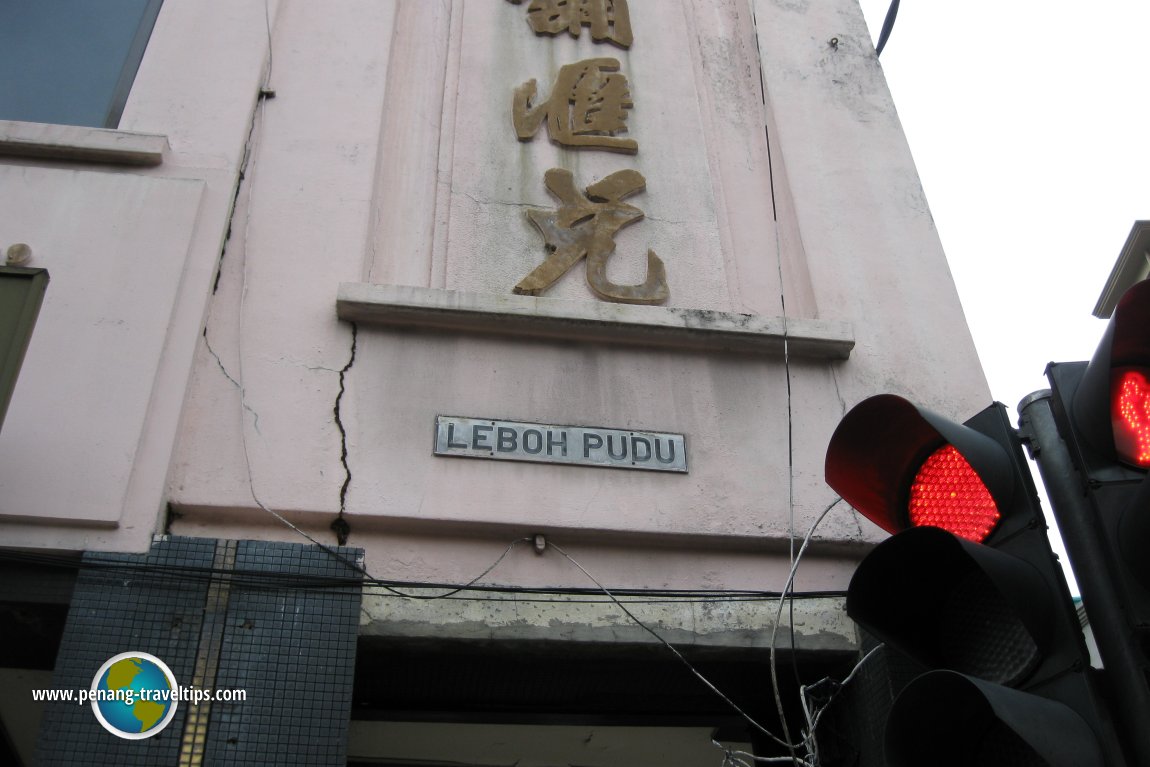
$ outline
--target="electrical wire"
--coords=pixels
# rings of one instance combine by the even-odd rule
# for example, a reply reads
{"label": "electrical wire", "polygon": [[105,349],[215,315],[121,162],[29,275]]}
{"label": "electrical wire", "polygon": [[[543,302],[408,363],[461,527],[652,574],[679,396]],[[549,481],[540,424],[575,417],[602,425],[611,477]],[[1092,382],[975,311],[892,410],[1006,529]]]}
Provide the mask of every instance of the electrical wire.
{"label": "electrical wire", "polygon": [[431,595],[417,595],[401,593],[394,589],[389,589],[398,595],[408,598],[430,600],[447,598],[465,590],[482,579],[498,566],[517,545],[524,542],[530,542],[534,539],[530,537],[524,537],[513,540],[510,544],[496,560],[487,568],[481,573],[466,584],[457,587],[443,594]]}
{"label": "electrical wire", "polygon": [[892,0],[891,4],[888,8],[876,47],[876,57],[880,56],[892,31],[899,8],[899,0]]}
{"label": "electrical wire", "polygon": [[807,763],[791,756],[773,757],[757,756],[749,752],[729,748],[713,738],[711,743],[724,752],[724,758],[723,765],[737,765],[741,767],[753,767],[754,763],[796,764],[806,767]]}
{"label": "electrical wire", "polygon": [[[559,602],[577,604],[611,604],[612,600],[603,596],[601,589],[570,587],[539,587],[477,583],[494,569],[493,565],[471,581],[463,584],[368,578],[352,563],[346,563],[356,575],[340,576],[301,575],[290,573],[137,562],[114,559],[81,559],[66,555],[0,549],[0,562],[75,571],[102,571],[127,577],[144,576],[166,580],[206,581],[213,579],[225,579],[242,586],[272,588],[289,588],[314,591],[346,589],[360,589],[386,598],[409,599],[416,598],[467,601],[508,601],[503,595],[512,596],[518,601]],[[616,597],[625,597],[628,604],[749,603],[777,600],[780,592],[739,590],[615,588],[612,592]],[[793,592],[797,598],[842,598],[842,591]],[[410,593],[410,589],[435,589],[452,593],[428,595]]]}
{"label": "electrical wire", "polygon": [[[652,636],[671,652],[674,656],[686,666],[691,673],[746,721],[762,733],[780,745],[786,747],[791,746],[781,739],[752,717],[720,690],[685,658],[679,651],[659,634],[634,615],[614,594],[562,548],[548,539],[546,547],[555,549],[601,589],[616,605],[626,615],[637,625]],[[795,765],[803,762],[794,761]]]}
{"label": "electrical wire", "polygon": [[[447,591],[437,594],[416,594],[396,588],[391,584],[401,584],[408,588],[433,588],[443,585],[380,581],[368,575],[366,568],[304,534],[308,539],[356,572],[358,577],[307,576],[261,571],[248,572],[208,567],[179,566],[87,558],[81,562],[72,557],[31,552],[0,551],[0,561],[81,570],[102,571],[107,574],[132,576],[147,574],[151,583],[163,578],[181,580],[230,579],[234,584],[254,588],[296,588],[319,589],[380,587],[400,598],[430,600],[454,598],[463,591],[495,592],[515,594],[517,601],[522,594],[546,595],[553,604],[556,596],[596,593],[589,589],[513,587],[477,584],[500,565],[517,545],[534,540],[526,536],[512,540],[495,561],[467,583],[446,587]],[[775,645],[783,604],[794,601],[794,576],[818,525],[842,499],[838,498],[826,507],[809,529],[791,567],[784,590],[777,594],[748,591],[618,589],[611,591],[559,545],[549,540],[545,544],[559,553],[593,582],[598,589],[633,622],[660,642],[707,687],[756,729],[794,754],[787,757],[757,757],[748,753],[727,750],[724,763],[749,767],[756,763],[787,763],[809,767],[818,766],[817,745],[813,740],[818,721],[833,697],[818,711],[812,714],[805,697],[808,686],[800,687],[800,699],[809,728],[799,744],[789,743],[775,735],[749,715],[700,672],[672,645],[635,615],[627,606],[657,602],[706,601],[745,601],[778,600],[778,605],[771,637],[772,685],[781,720],[783,712],[775,664]],[[875,653],[872,649],[839,685],[839,690],[852,679],[862,665]],[[659,595],[657,599],[644,598],[623,602],[616,593],[632,597]],[[807,749],[807,757],[800,759],[794,750],[799,747]],[[840,592],[812,592],[820,596],[841,596]],[[810,688],[829,680],[824,679]]]}
{"label": "electrical wire", "polygon": [[271,22],[270,17],[269,0],[264,0],[264,12],[265,28],[267,37],[268,51],[266,61],[267,66],[263,86],[264,91],[271,89],[271,82],[274,65]]}
{"label": "electrical wire", "polygon": [[[89,558],[82,561],[67,556],[17,551],[0,551],[0,562],[90,571],[128,578],[146,575],[151,584],[167,579],[201,581],[227,578],[235,585],[251,588],[343,589],[383,586],[395,597],[430,600],[450,598],[466,590],[515,594],[517,602],[524,593],[549,597],[545,601],[556,603],[555,597],[577,594],[603,593],[608,599],[595,602],[614,604],[633,622],[660,642],[706,686],[755,728],[783,747],[787,744],[753,719],[700,672],[672,645],[631,611],[627,606],[657,602],[708,601],[761,601],[768,598],[781,603],[794,600],[793,581],[797,567],[809,544],[815,528],[838,501],[827,507],[807,533],[788,578],[786,591],[776,594],[749,591],[618,589],[609,589],[560,546],[549,540],[546,545],[558,552],[595,584],[597,590],[565,588],[528,588],[477,584],[500,565],[516,546],[534,539],[525,537],[512,540],[495,561],[467,583],[451,587],[444,593],[425,595],[402,591],[387,583],[363,579],[363,567],[319,544],[354,570],[358,577],[309,576],[261,571],[240,571],[209,567],[166,565],[109,559]],[[808,767],[818,764],[812,735],[825,708],[812,713],[805,699],[806,691],[828,681],[800,688],[800,698],[809,727],[800,744],[792,744],[791,749],[802,745],[815,760],[792,757],[759,757],[743,752],[726,750],[725,764],[751,767],[755,763],[786,763]],[[873,654],[873,649],[837,687],[844,687]],[[395,581],[409,588],[433,588],[439,585]],[[782,607],[777,612],[771,643],[773,649]],[[819,596],[841,596],[840,592],[812,592]],[[618,596],[645,597],[654,594],[660,597],[623,600]],[[574,600],[562,599],[564,605]]]}
{"label": "electrical wire", "polygon": [[808,725],[808,733],[810,737],[810,748],[814,766],[819,763],[817,744],[814,737],[819,722],[822,716],[829,708],[831,704],[838,695],[855,676],[866,662],[880,650],[886,646],[880,643],[865,654],[856,664],[844,679],[834,684],[835,688],[826,701],[815,713],[812,718],[806,695],[807,690],[832,680],[828,677],[810,686],[800,686],[800,699]]}
{"label": "electrical wire", "polygon": [[[394,596],[409,599],[435,600],[450,598],[466,590],[492,591],[517,594],[537,592],[551,597],[573,593],[591,593],[584,589],[526,589],[522,587],[481,586],[477,583],[497,568],[517,545],[532,541],[531,536],[513,539],[494,562],[467,583],[449,587],[445,593],[426,595],[401,591],[390,584],[366,577],[366,568],[305,535],[314,543],[358,573],[358,577],[309,576],[261,571],[240,571],[209,567],[162,565],[110,559],[87,559],[79,561],[72,557],[31,552],[0,551],[0,560],[14,563],[101,572],[110,575],[140,576],[146,574],[151,584],[165,579],[198,581],[228,578],[233,584],[250,588],[285,588],[314,589],[384,587]],[[756,721],[700,672],[672,645],[634,614],[627,606],[655,602],[681,602],[685,596],[692,601],[760,601],[764,599],[778,599],[780,604],[772,635],[772,655],[783,601],[794,599],[793,584],[794,575],[816,527],[839,499],[824,510],[807,534],[789,574],[786,590],[778,595],[752,592],[698,591],[675,591],[638,589],[616,590],[628,596],[662,594],[662,599],[621,600],[560,546],[549,540],[545,544],[559,553],[579,570],[633,622],[660,642],[707,687],[755,728],[779,744],[793,751],[795,746],[782,740]],[[724,763],[748,767],[756,763],[788,763],[805,767],[813,763],[796,757],[757,757],[749,753],[728,750]],[[812,716],[803,699],[802,702],[812,733],[821,711]],[[845,685],[870,653],[841,684]],[[809,737],[804,737],[802,745],[810,750]],[[776,679],[775,696],[782,711]],[[408,584],[407,587],[426,587],[430,584]],[[839,595],[834,592],[823,592],[819,595]]]}
{"label": "electrical wire", "polygon": [[[783,607],[787,600],[787,595],[793,587],[795,575],[802,558],[818,526],[831,510],[844,499],[837,497],[819,515],[810,526],[794,559],[783,590],[779,597],[775,620],[772,629],[770,644],[770,665],[772,689],[777,710],[781,721],[785,722],[785,713],[778,681],[776,657],[777,651],[776,643],[778,628],[781,621]],[[788,734],[788,747],[791,751],[792,757],[795,757],[794,745],[790,743]],[[793,632],[793,617],[790,628]],[[792,655],[793,653],[793,638],[792,640]],[[793,606],[793,597],[790,601]]]}
{"label": "electrical wire", "polygon": [[[794,433],[792,382],[789,349],[789,330],[786,300],[786,281],[783,268],[782,245],[779,226],[769,128],[769,121],[764,120],[764,129],[774,226],[774,243],[781,315],[783,327],[783,357],[786,387],[787,441],[787,486],[789,517],[788,522],[789,554],[792,568],[791,585],[793,585],[793,571],[797,564],[795,549],[795,536]],[[777,672],[774,639],[772,635],[770,663],[772,678],[784,739],[788,744],[791,759],[795,760],[796,756],[783,712],[777,685]],[[790,605],[789,628],[792,666],[796,682],[800,680],[795,650],[794,615],[794,605],[792,599]],[[760,66],[760,83],[762,100],[765,112],[767,107],[766,89],[762,70]],[[755,41],[758,48],[757,19],[752,8],[752,22],[756,29]],[[775,622],[776,630],[781,614],[781,610]],[[758,53],[762,59],[762,52],[759,48]],[[782,594],[786,593],[788,589],[784,588]]]}
{"label": "electrical wire", "polygon": [[[532,541],[531,536],[513,539],[494,562],[467,583],[449,587],[440,594],[417,594],[401,590],[388,582],[373,578],[362,564],[355,562],[316,540],[278,514],[260,504],[267,511],[357,573],[357,577],[302,577],[292,574],[234,571],[208,567],[192,567],[93,559],[79,561],[69,557],[0,550],[0,561],[5,561],[134,575],[148,574],[150,582],[156,582],[157,576],[193,580],[228,578],[237,584],[255,588],[352,588],[381,587],[394,596],[409,599],[432,600],[452,598],[465,591],[545,594],[551,597],[589,591],[574,589],[529,589],[499,586],[479,586],[478,582],[494,571],[519,544]],[[811,716],[802,700],[811,730],[798,745],[777,736],[747,713],[700,672],[671,644],[634,614],[620,598],[556,543],[547,539],[546,546],[555,550],[578,569],[632,621],[668,649],[700,681],[756,729],[793,754],[788,757],[751,757],[753,761],[808,765],[818,763],[798,759],[795,748],[800,746],[817,753],[810,743],[818,715]],[[679,601],[685,596],[695,601],[755,601],[777,598],[778,604],[771,639],[772,686],[781,721],[785,718],[778,683],[775,646],[783,605],[794,600],[793,584],[797,569],[818,525],[842,499],[838,498],[825,508],[809,529],[794,559],[783,591],[776,595],[759,592],[626,590],[626,596],[662,595],[662,599],[633,600],[630,605],[662,601]],[[746,752],[733,752],[727,756],[731,763],[746,764],[738,759]],[[426,588],[430,584],[407,584],[408,588]],[[843,684],[855,675],[853,670]]]}
{"label": "electrical wire", "polygon": [[[885,646],[880,644],[867,653],[863,658],[859,660],[849,674],[840,683],[828,677],[808,686],[800,686],[800,701],[808,727],[807,733],[810,763],[813,767],[817,767],[820,762],[817,740],[815,736],[819,722],[822,716],[830,707],[834,700],[854,677],[861,668],[878,650]],[[834,689],[823,704],[812,715],[807,696],[809,691],[828,682],[834,684]]]}
{"label": "electrical wire", "polygon": [[[778,228],[776,221],[775,233],[780,289],[780,304],[783,326],[783,355],[786,389],[787,435],[787,483],[789,516],[788,525],[789,551],[791,574],[780,598],[780,609],[775,621],[775,631],[781,618],[781,606],[786,592],[793,581],[794,572],[798,561],[795,550],[794,450],[792,382],[789,353],[789,339],[786,306]],[[799,763],[782,707],[780,694],[778,690],[775,648],[775,632],[772,637],[770,661],[772,679],[783,739],[786,743],[792,762]],[[795,658],[795,645],[793,600],[790,600],[790,612],[789,629],[792,665],[798,682],[797,662]]]}

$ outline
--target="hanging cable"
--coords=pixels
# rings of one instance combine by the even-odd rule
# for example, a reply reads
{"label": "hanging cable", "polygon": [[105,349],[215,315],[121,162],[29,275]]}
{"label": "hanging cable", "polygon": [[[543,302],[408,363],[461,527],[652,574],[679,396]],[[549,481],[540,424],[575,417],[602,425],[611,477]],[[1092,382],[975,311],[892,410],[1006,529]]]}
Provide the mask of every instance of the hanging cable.
{"label": "hanging cable", "polygon": [[876,57],[880,56],[892,31],[899,8],[899,0],[892,0],[887,12],[876,47]]}
{"label": "hanging cable", "polygon": [[[810,686],[800,686],[800,700],[808,726],[808,731],[805,740],[808,744],[812,767],[817,767],[820,763],[817,742],[815,735],[821,717],[828,709],[838,695],[855,676],[864,664],[882,648],[885,644],[879,644],[864,655],[844,679],[837,682],[828,677],[821,680]],[[813,716],[807,702],[807,690],[829,682],[834,683],[834,688],[826,700]]]}
{"label": "hanging cable", "polygon": [[[363,572],[352,563],[344,561],[355,575],[341,576],[305,575],[273,571],[213,568],[209,566],[176,565],[117,559],[80,559],[72,556],[40,552],[0,549],[0,563],[88,573],[100,573],[123,578],[146,577],[153,582],[203,582],[221,579],[245,588],[286,589],[309,591],[325,591],[360,588],[381,597],[400,599],[447,599],[457,601],[505,601],[512,596],[516,601],[571,604],[613,604],[598,588],[559,587],[482,584],[477,582],[494,569],[494,564],[470,582],[464,584],[361,577]],[[752,603],[778,600],[779,592],[738,590],[615,588],[611,594],[626,599],[628,604],[722,604]],[[804,598],[842,598],[842,591],[812,591],[796,594]],[[435,590],[445,592],[436,594],[415,594],[412,590]]]}
{"label": "hanging cable", "polygon": [[[805,536],[802,544],[793,560],[789,574],[779,599],[770,641],[770,658],[769,662],[771,675],[772,689],[777,710],[781,721],[785,721],[785,713],[782,701],[778,680],[776,657],[777,652],[776,643],[778,628],[781,621],[783,606],[787,603],[788,594],[793,588],[794,579],[799,565],[817,527],[832,509],[843,500],[838,497],[822,511],[809,528]],[[791,601],[793,605],[793,596]]]}
{"label": "hanging cable", "polygon": [[532,541],[532,537],[522,537],[514,540],[492,564],[481,573],[466,584],[454,588],[442,594],[430,595],[418,595],[400,592],[393,588],[389,590],[400,596],[413,599],[421,599],[430,600],[447,598],[467,589],[481,580],[499,565],[518,544]]}
{"label": "hanging cable", "polygon": [[[664,646],[681,662],[687,667],[689,671],[739,715],[756,729],[782,747],[793,749],[792,745],[781,739],[752,717],[721,691],[683,656],[680,651],[637,617],[605,586],[578,562],[548,538],[547,546],[556,550],[577,568],[613,601],[618,608],[638,626],[652,636]],[[802,761],[786,757],[784,761],[803,766]]]}
{"label": "hanging cable", "polygon": [[712,739],[712,744],[724,751],[724,765],[736,765],[740,767],[752,767],[756,763],[793,764],[806,766],[808,763],[789,756],[781,757],[771,757],[757,756],[749,752],[729,748],[716,740]]}

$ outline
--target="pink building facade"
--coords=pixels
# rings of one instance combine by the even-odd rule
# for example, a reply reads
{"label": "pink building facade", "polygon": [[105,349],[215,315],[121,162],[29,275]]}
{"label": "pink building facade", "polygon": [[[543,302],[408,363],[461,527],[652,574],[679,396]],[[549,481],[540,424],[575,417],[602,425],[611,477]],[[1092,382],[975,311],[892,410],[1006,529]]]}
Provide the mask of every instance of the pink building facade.
{"label": "pink building facade", "polygon": [[[116,128],[0,121],[3,237],[27,245],[52,278],[0,436],[0,546],[71,563],[77,595],[101,590],[84,580],[108,556],[146,557],[151,575],[162,548],[210,544],[204,573],[247,573],[237,562],[304,550],[337,568],[333,577],[359,581],[350,618],[340,612],[346,681],[329,690],[342,728],[326,754],[277,755],[285,763],[369,763],[374,758],[496,763],[506,755],[494,741],[519,743],[520,753],[600,765],[665,748],[664,761],[721,755],[701,733],[731,727],[730,742],[762,739],[736,730],[739,719],[653,635],[733,680],[764,674],[750,686],[747,705],[776,720],[768,656],[805,678],[851,662],[860,644],[840,597],[860,556],[883,534],[836,500],[822,479],[826,442],[841,416],[865,396],[896,392],[952,417],[982,409],[991,399],[869,32],[853,0],[807,3],[780,0],[585,3],[582,20],[545,18],[544,3],[164,0]],[[202,615],[189,645],[120,646],[164,657],[179,652],[203,687],[228,663],[251,668],[259,648],[229,644],[246,619],[269,643],[291,648],[285,616],[263,622],[240,615],[246,586],[231,575],[231,596],[217,605],[218,627]],[[194,763],[196,726],[220,759],[238,745],[221,735],[259,706],[218,707],[194,717],[191,705],[141,748]],[[84,596],[45,597],[36,604],[70,605],[61,654],[81,630],[75,617]],[[10,564],[12,585],[36,579],[45,562]],[[27,687],[52,678],[50,669],[4,672]],[[599,753],[580,746],[581,732],[619,738]],[[819,519],[785,601],[794,554]],[[40,735],[42,763],[72,763]],[[652,704],[654,680],[675,676],[667,698]],[[299,727],[285,709],[264,734]],[[37,716],[62,726],[48,703]],[[212,636],[225,648],[213,667]]]}

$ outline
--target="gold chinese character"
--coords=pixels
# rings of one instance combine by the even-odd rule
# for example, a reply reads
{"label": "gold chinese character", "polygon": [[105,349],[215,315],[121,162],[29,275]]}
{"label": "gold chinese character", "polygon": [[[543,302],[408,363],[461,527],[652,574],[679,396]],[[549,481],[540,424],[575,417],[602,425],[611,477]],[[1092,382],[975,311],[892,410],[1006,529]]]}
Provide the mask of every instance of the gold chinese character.
{"label": "gold chinese character", "polygon": [[549,256],[514,287],[513,292],[522,295],[540,295],[583,257],[587,257],[587,280],[592,290],[603,300],[639,304],[657,304],[667,301],[669,294],[663,263],[653,250],[648,249],[647,278],[641,285],[622,286],[612,283],[606,277],[606,260],[615,250],[614,235],[623,227],[644,217],[643,211],[621,200],[645,189],[645,178],[636,170],[620,170],[587,187],[585,195],[576,188],[572,173],[566,169],[552,168],[545,173],[545,186],[562,204],[554,211],[531,209],[526,214],[542,234]]}
{"label": "gold chinese character", "polygon": [[536,82],[533,78],[515,89],[513,103],[513,123],[520,142],[533,139],[545,117],[550,139],[557,143],[575,147],[591,147],[632,154],[637,152],[638,146],[636,140],[614,137],[614,133],[626,131],[627,110],[633,107],[625,75],[618,73],[619,61],[611,58],[597,58],[562,66],[549,99],[535,104]]}
{"label": "gold chinese character", "polygon": [[[626,49],[633,43],[627,0],[532,0],[527,10],[529,24],[536,34],[556,35],[566,31],[578,39],[582,26],[590,26],[592,38],[597,42],[605,40]],[[521,4],[523,0],[509,0],[515,4]]]}

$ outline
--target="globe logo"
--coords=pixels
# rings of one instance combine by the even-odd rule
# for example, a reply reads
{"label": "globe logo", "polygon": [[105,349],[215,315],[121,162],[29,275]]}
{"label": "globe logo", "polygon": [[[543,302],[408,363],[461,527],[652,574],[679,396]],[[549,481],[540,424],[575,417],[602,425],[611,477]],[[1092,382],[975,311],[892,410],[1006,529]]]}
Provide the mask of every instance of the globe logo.
{"label": "globe logo", "polygon": [[112,657],[103,664],[93,679],[90,698],[95,716],[108,731],[119,737],[127,739],[143,739],[156,735],[168,725],[176,713],[179,689],[174,676],[168,666],[155,656],[141,652],[125,652]]}

